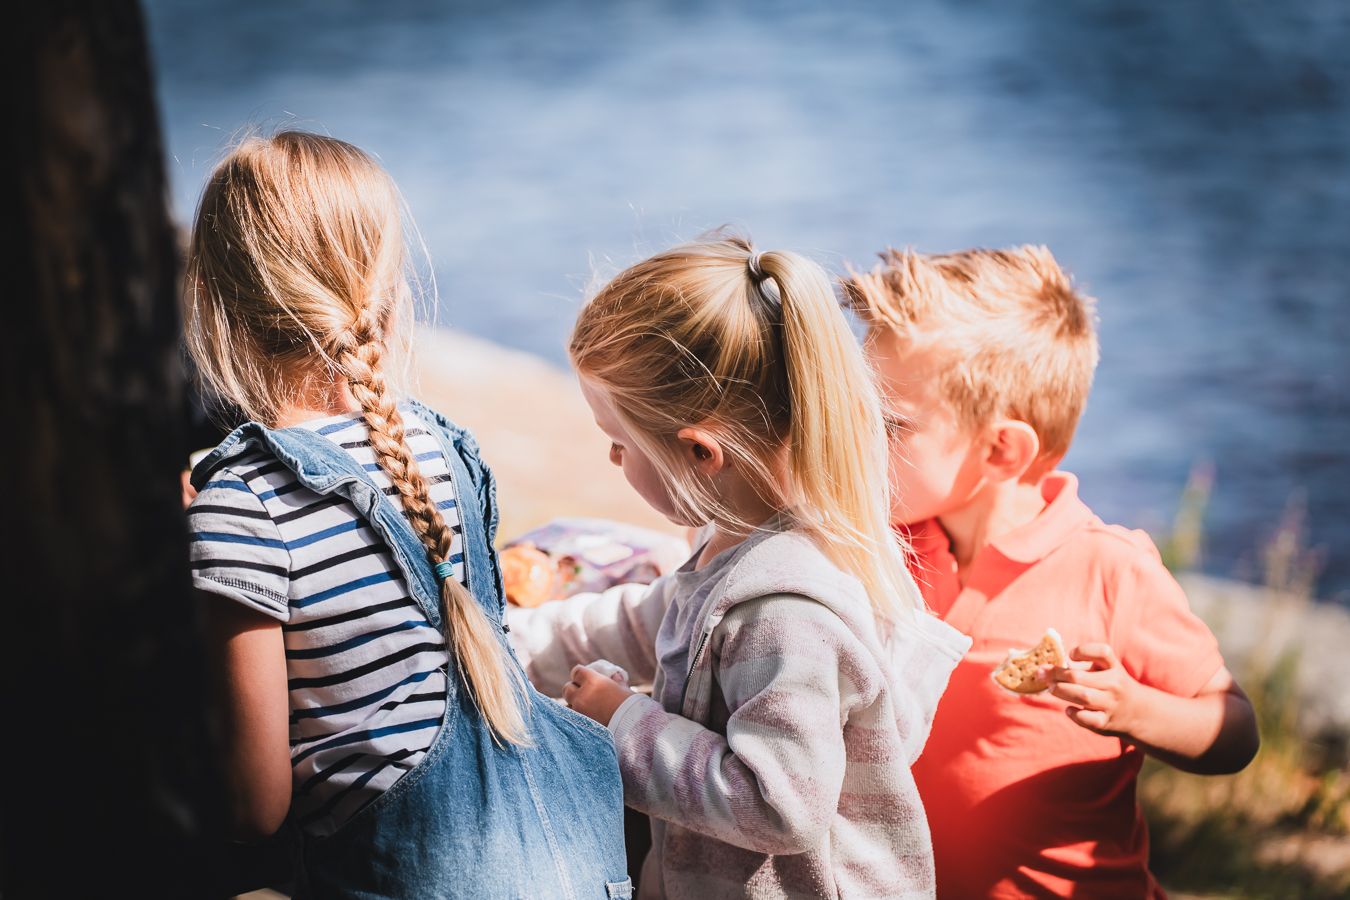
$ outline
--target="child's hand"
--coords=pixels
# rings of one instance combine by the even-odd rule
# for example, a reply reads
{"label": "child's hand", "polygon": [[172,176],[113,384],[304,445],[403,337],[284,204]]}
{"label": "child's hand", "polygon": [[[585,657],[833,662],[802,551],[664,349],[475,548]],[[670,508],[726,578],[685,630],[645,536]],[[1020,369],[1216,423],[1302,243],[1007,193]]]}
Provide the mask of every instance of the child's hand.
{"label": "child's hand", "polygon": [[635,693],[624,685],[622,676],[617,672],[607,677],[585,666],[579,665],[573,668],[570,681],[563,689],[563,698],[572,709],[607,727],[614,714],[627,698]]}
{"label": "child's hand", "polygon": [[1046,677],[1053,685],[1051,694],[1074,705],[1065,711],[1075,723],[1094,732],[1108,736],[1131,736],[1135,734],[1136,718],[1141,693],[1145,690],[1119,663],[1110,645],[1103,643],[1088,643],[1074,648],[1070,654],[1071,659],[1094,663],[1091,670],[1057,667],[1047,668]]}

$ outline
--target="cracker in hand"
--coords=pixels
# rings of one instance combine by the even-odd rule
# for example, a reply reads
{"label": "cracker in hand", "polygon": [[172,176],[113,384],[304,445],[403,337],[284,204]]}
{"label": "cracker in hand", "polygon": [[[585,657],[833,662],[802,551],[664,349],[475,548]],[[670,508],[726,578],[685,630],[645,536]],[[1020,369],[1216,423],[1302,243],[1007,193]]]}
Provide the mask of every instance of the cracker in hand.
{"label": "cracker in hand", "polygon": [[1065,667],[1069,661],[1060,636],[1054,628],[1048,628],[1040,643],[1031,649],[1024,651],[1010,650],[1008,658],[990,674],[993,680],[1006,689],[1019,694],[1033,694],[1043,692],[1051,687],[1050,682],[1038,678],[1038,670],[1046,665]]}

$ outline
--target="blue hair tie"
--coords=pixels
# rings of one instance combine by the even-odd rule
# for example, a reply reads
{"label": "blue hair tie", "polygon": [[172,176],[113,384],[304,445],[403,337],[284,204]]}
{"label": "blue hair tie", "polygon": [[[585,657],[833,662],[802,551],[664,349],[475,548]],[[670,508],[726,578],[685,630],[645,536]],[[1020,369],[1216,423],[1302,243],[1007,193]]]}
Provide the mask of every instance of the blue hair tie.
{"label": "blue hair tie", "polygon": [[435,574],[438,584],[454,577],[453,563],[448,561],[437,563],[434,567]]}

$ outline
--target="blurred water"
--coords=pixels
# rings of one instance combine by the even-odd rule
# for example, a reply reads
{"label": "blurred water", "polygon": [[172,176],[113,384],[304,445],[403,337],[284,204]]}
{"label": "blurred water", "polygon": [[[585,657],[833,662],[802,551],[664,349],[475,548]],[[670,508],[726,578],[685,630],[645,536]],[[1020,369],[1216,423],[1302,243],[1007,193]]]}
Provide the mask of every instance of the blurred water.
{"label": "blurred water", "polygon": [[147,0],[178,215],[187,221],[204,174],[235,127],[297,119],[378,153],[403,188],[436,267],[442,299],[439,320],[563,362],[562,342],[585,280],[596,264],[619,264],[725,221],[748,227],[762,247],[800,249],[837,270],[845,259],[866,266],[888,244],[930,250],[1045,242],[1100,301],[1103,358],[1089,409],[1065,466],[1081,475],[1084,497],[1106,520],[1158,530],[1170,518],[1190,464],[1204,457],[1218,467],[1204,568],[1219,575],[1258,575],[1257,552],[1294,492],[1305,492],[1313,544],[1326,547],[1321,593],[1350,602],[1350,56],[1350,7],[1338,0],[1051,3],[1046,0],[746,3],[492,3]]}

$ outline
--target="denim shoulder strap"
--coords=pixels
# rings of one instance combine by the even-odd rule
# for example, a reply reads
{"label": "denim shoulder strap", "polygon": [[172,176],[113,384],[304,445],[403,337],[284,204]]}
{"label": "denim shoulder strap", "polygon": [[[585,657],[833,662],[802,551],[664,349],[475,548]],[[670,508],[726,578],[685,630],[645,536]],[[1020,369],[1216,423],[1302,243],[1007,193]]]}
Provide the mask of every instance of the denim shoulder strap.
{"label": "denim shoulder strap", "polygon": [[304,486],[320,494],[338,493],[348,499],[384,540],[403,574],[411,595],[434,628],[441,628],[439,592],[423,546],[406,519],[350,455],[323,436],[300,426],[272,431],[256,421],[239,427],[193,470],[192,482],[199,490],[213,472],[253,447],[266,447],[290,470]]}
{"label": "denim shoulder strap", "polygon": [[456,426],[444,417],[415,401],[409,401],[401,407],[416,417],[438,439],[454,478],[456,497],[462,528],[462,539],[467,587],[492,622],[502,625],[505,610],[504,589],[500,564],[494,544],[498,516],[496,507],[495,484],[491,471],[482,461],[471,433]]}

